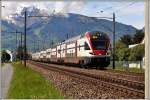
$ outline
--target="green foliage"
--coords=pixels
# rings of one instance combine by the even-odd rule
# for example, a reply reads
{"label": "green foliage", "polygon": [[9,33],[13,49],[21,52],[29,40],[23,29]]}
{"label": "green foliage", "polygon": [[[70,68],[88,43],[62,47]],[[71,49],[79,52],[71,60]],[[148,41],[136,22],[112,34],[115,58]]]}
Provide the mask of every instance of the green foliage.
{"label": "green foliage", "polygon": [[129,51],[126,45],[120,41],[116,42],[116,51],[115,49],[116,53],[115,51],[116,55],[116,60],[128,60],[129,52],[128,54]]}
{"label": "green foliage", "polygon": [[127,34],[125,35],[123,35],[120,39],[120,41],[126,45],[127,46],[133,43],[132,40],[132,39],[131,35]]}
{"label": "green foliage", "polygon": [[124,60],[129,61],[127,60],[134,61],[139,61],[137,60],[141,61],[145,53],[145,49],[144,44],[140,44],[132,48],[128,48],[125,44],[120,41],[119,40],[116,44],[116,57],[117,59],[115,60],[120,60],[123,61]]}
{"label": "green foliage", "polygon": [[122,41],[117,41],[116,44],[116,49],[128,48],[127,47],[124,43],[120,42]]}
{"label": "green foliage", "polygon": [[122,60],[126,60],[127,62],[129,55],[130,57],[130,49],[126,48],[122,48],[124,49],[120,49],[120,51],[118,53],[119,60],[124,61]]}
{"label": "green foliage", "polygon": [[2,50],[1,53],[1,60],[2,62],[6,62],[10,60],[10,55],[4,50]]}
{"label": "green foliage", "polygon": [[137,61],[137,60],[141,61],[145,53],[145,45],[143,44],[139,44],[141,45],[138,45],[133,48],[131,48],[130,53],[129,60],[132,60]]}
{"label": "green foliage", "polygon": [[142,30],[138,30],[134,36],[133,39],[133,43],[136,44],[141,43],[141,42],[144,38],[144,32]]}
{"label": "green foliage", "polygon": [[117,60],[133,60],[135,61],[139,60],[141,61],[143,57],[145,52],[144,49],[144,45],[142,44],[138,45],[135,47],[129,49],[128,46],[128,45],[133,44],[137,44],[141,43],[142,39],[143,41],[144,36],[144,32],[141,30],[137,30],[136,34],[132,37],[128,34],[125,35],[120,38],[120,39],[116,44],[116,56]]}
{"label": "green foliage", "polygon": [[35,71],[30,69],[29,67],[25,67],[19,63],[14,63],[13,66],[14,66],[14,70],[13,79],[12,79],[10,88],[8,92],[8,98],[15,99],[56,99],[56,98],[58,99],[63,98],[63,97],[59,91],[48,81],[45,80],[42,76],[42,75]]}

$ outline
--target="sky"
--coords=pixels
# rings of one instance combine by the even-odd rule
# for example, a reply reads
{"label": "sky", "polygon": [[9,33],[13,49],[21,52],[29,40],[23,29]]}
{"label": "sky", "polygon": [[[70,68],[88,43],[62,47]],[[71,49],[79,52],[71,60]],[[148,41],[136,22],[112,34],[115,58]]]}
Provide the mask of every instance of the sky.
{"label": "sky", "polygon": [[114,0],[110,1],[106,0],[96,0],[92,1],[88,0],[76,1],[33,1],[24,2],[22,1],[10,1],[4,0],[6,1],[2,1],[1,8],[2,6],[2,19],[11,19],[11,17],[10,16],[15,13],[20,13],[24,6],[25,7],[29,7],[34,6],[42,10],[44,10],[50,14],[55,10],[55,13],[75,13],[84,15],[92,17],[112,17],[112,13],[115,12],[116,17],[116,21],[119,22],[129,25],[131,25],[138,29],[142,29],[145,25],[144,16],[144,0],[123,0],[125,1],[118,0]]}

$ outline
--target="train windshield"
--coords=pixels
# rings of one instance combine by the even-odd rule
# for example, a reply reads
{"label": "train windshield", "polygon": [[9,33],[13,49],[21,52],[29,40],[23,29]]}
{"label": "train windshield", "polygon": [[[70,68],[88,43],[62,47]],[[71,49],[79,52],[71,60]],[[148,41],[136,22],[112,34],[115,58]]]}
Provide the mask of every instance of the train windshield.
{"label": "train windshield", "polygon": [[98,40],[94,40],[90,42],[92,42],[93,49],[96,50],[106,50],[106,48],[105,41],[100,40],[102,41]]}

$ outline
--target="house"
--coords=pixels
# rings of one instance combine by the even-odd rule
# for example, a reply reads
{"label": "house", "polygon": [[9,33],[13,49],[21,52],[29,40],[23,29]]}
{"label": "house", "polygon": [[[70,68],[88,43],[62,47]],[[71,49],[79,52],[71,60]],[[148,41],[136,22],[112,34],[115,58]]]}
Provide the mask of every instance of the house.
{"label": "house", "polygon": [[[129,64],[129,68],[142,68],[140,67],[145,68],[145,56],[144,56],[142,61],[130,61]],[[144,44],[145,42],[145,37],[142,42],[138,44],[135,44],[129,45],[129,48],[132,48],[140,44]]]}

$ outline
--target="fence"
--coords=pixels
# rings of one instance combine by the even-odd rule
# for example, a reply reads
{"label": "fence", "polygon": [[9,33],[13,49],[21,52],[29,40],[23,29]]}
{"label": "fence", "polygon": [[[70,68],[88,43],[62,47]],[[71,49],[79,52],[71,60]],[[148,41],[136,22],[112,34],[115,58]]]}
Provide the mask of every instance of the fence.
{"label": "fence", "polygon": [[[115,61],[115,66],[118,67],[132,68],[141,68],[142,69],[143,68],[144,70],[145,66],[145,62],[143,61]],[[109,66],[111,67],[112,65],[112,60]]]}

